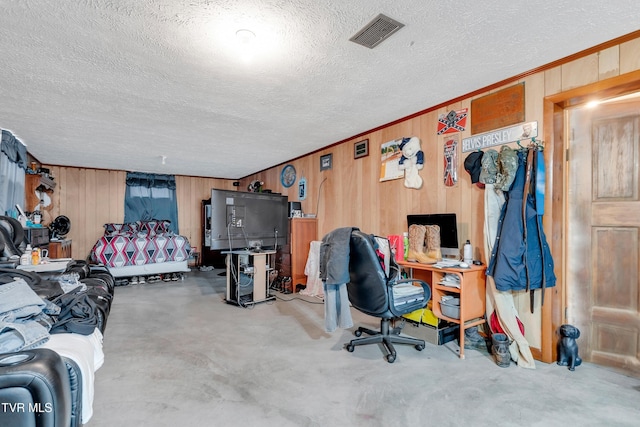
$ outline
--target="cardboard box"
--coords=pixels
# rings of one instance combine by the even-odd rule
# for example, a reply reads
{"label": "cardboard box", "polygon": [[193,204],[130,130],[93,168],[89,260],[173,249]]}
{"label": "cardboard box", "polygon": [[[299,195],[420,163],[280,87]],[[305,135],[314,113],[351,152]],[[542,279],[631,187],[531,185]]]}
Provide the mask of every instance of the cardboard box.
{"label": "cardboard box", "polygon": [[446,324],[445,326],[439,327],[423,324],[411,323],[407,323],[401,331],[406,335],[425,340],[427,342],[437,345],[441,345],[459,338],[459,325],[455,324]]}
{"label": "cardboard box", "polygon": [[404,314],[402,317],[416,323],[422,323],[422,319],[425,309],[419,309],[410,313]]}
{"label": "cardboard box", "polygon": [[414,322],[422,324],[430,325],[435,327],[440,326],[447,322],[441,319],[437,318],[431,309],[432,305],[432,301],[429,301],[428,305],[423,309],[419,309],[407,314],[403,315],[403,317]]}

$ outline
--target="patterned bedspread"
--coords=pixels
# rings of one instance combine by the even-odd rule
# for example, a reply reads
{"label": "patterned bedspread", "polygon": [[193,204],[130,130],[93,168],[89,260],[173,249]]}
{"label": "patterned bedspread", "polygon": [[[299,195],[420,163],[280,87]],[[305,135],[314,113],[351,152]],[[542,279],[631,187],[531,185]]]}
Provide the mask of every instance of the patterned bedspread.
{"label": "patterned bedspread", "polygon": [[141,265],[174,261],[183,261],[189,258],[191,247],[186,237],[169,232],[155,232],[148,233],[137,231],[131,231],[125,232],[108,230],[96,243],[90,253],[91,261],[109,267],[120,267],[132,265]]}

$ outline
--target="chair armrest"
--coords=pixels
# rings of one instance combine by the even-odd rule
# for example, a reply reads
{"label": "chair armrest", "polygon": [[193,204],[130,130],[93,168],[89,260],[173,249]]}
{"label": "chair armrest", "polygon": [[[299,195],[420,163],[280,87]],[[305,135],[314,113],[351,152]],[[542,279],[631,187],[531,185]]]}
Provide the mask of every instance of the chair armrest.
{"label": "chair armrest", "polygon": [[428,283],[418,279],[413,279],[410,278],[406,279],[401,279],[396,281],[392,283],[390,283],[391,288],[392,287],[398,284],[407,283],[413,283],[417,282],[422,287],[424,291],[425,299],[428,302],[431,297],[431,289]]}
{"label": "chair armrest", "polygon": [[[429,285],[423,281],[415,279],[401,279],[389,283],[387,292],[389,300],[389,309],[393,315],[398,317],[411,312],[425,307],[427,304],[431,296],[431,291]],[[401,284],[405,284],[408,283],[418,283],[422,289],[422,299],[411,299],[410,296],[406,302],[401,300],[396,304],[394,293],[394,287]]]}

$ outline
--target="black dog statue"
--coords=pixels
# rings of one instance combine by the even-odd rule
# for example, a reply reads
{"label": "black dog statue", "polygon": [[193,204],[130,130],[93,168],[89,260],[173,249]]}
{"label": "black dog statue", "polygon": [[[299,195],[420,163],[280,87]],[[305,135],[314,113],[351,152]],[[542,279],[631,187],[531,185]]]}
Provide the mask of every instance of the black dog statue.
{"label": "black dog statue", "polygon": [[569,371],[574,371],[576,367],[580,365],[582,361],[578,354],[578,346],[576,340],[580,335],[579,329],[574,326],[568,324],[560,325],[559,331],[560,337],[558,344],[557,355],[558,359],[557,364],[561,366],[568,366]]}

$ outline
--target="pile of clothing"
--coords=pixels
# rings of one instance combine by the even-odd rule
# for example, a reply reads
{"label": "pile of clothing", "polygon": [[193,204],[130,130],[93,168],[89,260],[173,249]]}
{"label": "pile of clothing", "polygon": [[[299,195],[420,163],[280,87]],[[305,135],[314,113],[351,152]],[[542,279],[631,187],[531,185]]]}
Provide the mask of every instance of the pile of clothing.
{"label": "pile of clothing", "polygon": [[[87,423],[92,418],[95,372],[104,364],[103,335],[113,299],[115,280],[108,270],[101,266],[89,266],[85,261],[71,261],[63,273],[36,273],[10,268],[0,269],[0,353],[14,354],[24,358],[24,362],[0,366],[0,379],[10,387],[16,370],[20,370],[20,375],[36,377],[45,373],[42,384],[55,396],[52,413],[61,420],[60,425],[79,426]],[[11,423],[7,424],[7,414],[0,413],[0,425],[16,425],[17,418],[11,418]],[[22,425],[31,425],[26,419],[30,415],[24,412],[19,418]],[[64,376],[60,371],[60,365],[68,371]],[[32,368],[31,361],[37,361]]]}
{"label": "pile of clothing", "polygon": [[113,298],[113,277],[106,271],[100,270],[87,274],[89,267],[72,263],[64,273],[50,276],[43,276],[35,273],[11,269],[0,269],[0,353],[15,352],[39,347],[48,341],[51,334],[72,333],[83,335],[92,335],[96,329],[103,333]]}

